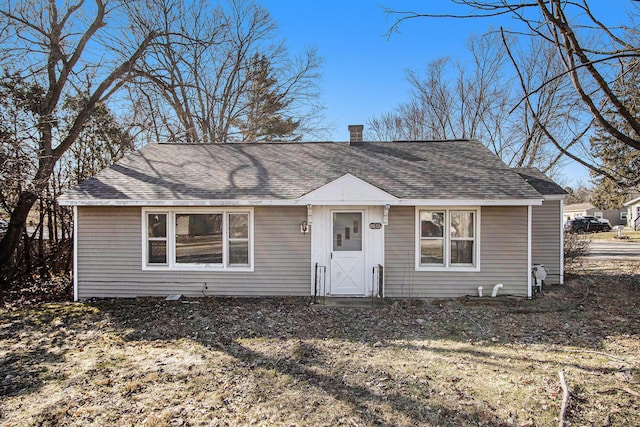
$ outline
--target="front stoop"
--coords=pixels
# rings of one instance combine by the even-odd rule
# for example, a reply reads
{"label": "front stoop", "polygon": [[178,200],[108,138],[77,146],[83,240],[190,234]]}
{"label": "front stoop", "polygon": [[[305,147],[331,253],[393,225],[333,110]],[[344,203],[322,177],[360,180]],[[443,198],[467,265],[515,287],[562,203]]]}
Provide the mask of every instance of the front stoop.
{"label": "front stoop", "polygon": [[358,308],[381,307],[386,305],[385,300],[381,298],[376,298],[364,297],[360,298],[352,297],[318,297],[311,300],[310,306],[321,308],[337,307],[340,308]]}

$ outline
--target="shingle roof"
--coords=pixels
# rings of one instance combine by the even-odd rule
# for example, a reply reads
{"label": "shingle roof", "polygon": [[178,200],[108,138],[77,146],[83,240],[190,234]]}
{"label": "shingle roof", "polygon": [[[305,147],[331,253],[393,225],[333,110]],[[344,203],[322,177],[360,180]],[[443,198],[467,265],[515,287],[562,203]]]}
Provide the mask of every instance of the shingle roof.
{"label": "shingle roof", "polygon": [[536,191],[478,141],[451,140],[422,142],[366,142],[360,146],[352,146],[348,143],[265,143],[243,144],[150,144],[128,156],[67,192],[61,199],[69,201],[110,200],[273,200],[296,199],[348,173],[399,198],[412,199],[512,200],[517,199],[540,199],[540,194]]}
{"label": "shingle roof", "polygon": [[583,211],[596,208],[590,203],[586,202],[582,203],[579,203],[566,205],[564,206],[564,210],[565,212],[572,211]]}
{"label": "shingle roof", "polygon": [[542,195],[564,195],[568,194],[564,189],[535,167],[524,167],[522,168],[514,168],[515,171],[527,182]]}

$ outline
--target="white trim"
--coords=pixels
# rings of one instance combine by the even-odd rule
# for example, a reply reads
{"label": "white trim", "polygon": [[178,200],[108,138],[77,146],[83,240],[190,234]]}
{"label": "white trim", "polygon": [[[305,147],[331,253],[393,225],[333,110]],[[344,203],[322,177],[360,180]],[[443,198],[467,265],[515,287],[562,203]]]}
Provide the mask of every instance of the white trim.
{"label": "white trim", "polygon": [[561,200],[560,203],[560,248],[560,276],[559,280],[561,285],[564,284],[564,235],[563,216],[564,200]]}
{"label": "white trim", "polygon": [[528,223],[527,238],[527,260],[528,258],[527,266],[528,266],[526,274],[527,274],[527,296],[530,300],[532,297],[532,208],[533,207],[529,206],[527,212],[528,216],[527,225]]}
{"label": "white trim", "polygon": [[640,202],[640,197],[639,197],[637,198],[636,198],[624,203],[623,206],[628,207],[633,205],[638,202]]}
{"label": "white trim", "polygon": [[566,199],[567,195],[563,194],[561,195],[544,195],[544,200],[562,200],[564,201]]}
{"label": "white trim", "polygon": [[78,206],[74,206],[73,209],[73,287],[74,301],[77,302],[78,300]]}
{"label": "white trim", "polygon": [[[197,199],[181,200],[155,199],[152,200],[138,199],[59,199],[58,203],[62,206],[124,206],[147,207],[240,207],[263,206],[292,206],[309,205],[309,200],[301,199]],[[368,200],[330,200],[322,201],[321,205],[342,206],[382,206],[386,205],[395,206],[449,206],[453,207],[462,206],[468,207],[487,206],[523,206],[542,205],[544,198],[534,199],[411,199],[397,199],[392,201]]]}
{"label": "white trim", "polygon": [[[481,269],[481,257],[480,244],[481,236],[480,232],[481,216],[481,210],[480,206],[470,206],[463,209],[459,206],[416,206],[414,210],[415,220],[414,238],[415,246],[415,271],[448,272],[479,272]],[[441,210],[445,212],[444,248],[444,265],[440,266],[430,266],[422,265],[420,261],[421,255],[421,237],[420,210]],[[450,247],[451,243],[450,230],[450,214],[451,210],[463,210],[475,212],[474,237],[474,265],[463,265],[465,264],[452,265],[450,261]]]}
{"label": "white trim", "polygon": [[308,204],[321,204],[325,205],[332,203],[339,205],[341,204],[336,202],[359,204],[364,201],[369,205],[374,205],[387,204],[398,200],[398,198],[379,188],[347,172],[346,174],[320,187],[315,189],[295,200],[302,201]]}
{"label": "white trim", "polygon": [[[165,208],[155,206],[141,209],[142,260],[142,271],[213,271],[236,272],[254,272],[254,212],[253,208],[245,207],[238,209],[216,209],[212,207],[193,207],[186,210],[179,207],[173,208]],[[176,214],[197,214],[199,213],[221,214],[223,218],[223,228],[222,232],[223,242],[222,264],[185,264],[177,263],[175,259],[175,220]],[[228,258],[229,251],[228,244],[228,214],[243,213],[249,215],[249,265],[229,265]],[[167,264],[149,265],[148,261],[147,214],[167,214]]]}
{"label": "white trim", "polygon": [[384,206],[383,217],[382,222],[383,226],[389,225],[388,224],[388,218],[390,207],[390,205],[388,204]]}

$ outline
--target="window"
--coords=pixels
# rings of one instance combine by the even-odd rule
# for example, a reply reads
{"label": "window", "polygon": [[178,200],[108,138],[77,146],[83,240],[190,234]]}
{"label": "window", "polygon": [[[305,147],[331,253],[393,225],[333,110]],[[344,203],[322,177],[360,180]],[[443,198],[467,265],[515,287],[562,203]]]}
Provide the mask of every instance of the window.
{"label": "window", "polygon": [[603,218],[603,212],[599,211],[598,212],[594,212],[594,217],[601,219]]}
{"label": "window", "polygon": [[417,209],[418,231],[418,243],[416,247],[417,257],[416,268],[421,269],[436,269],[477,268],[478,264],[477,257],[478,252],[477,237],[478,211],[466,209]]}
{"label": "window", "polygon": [[228,235],[229,247],[229,252],[228,265],[249,265],[249,215],[246,213],[231,213],[228,215],[229,231]]}
{"label": "window", "polygon": [[253,216],[251,210],[231,211],[191,208],[193,209],[172,209],[162,212],[155,210],[143,211],[144,228],[143,249],[144,268],[205,269],[252,269],[252,226]]}
{"label": "window", "polygon": [[444,265],[444,253],[445,245],[444,238],[445,220],[445,211],[421,211],[420,214],[420,249],[420,265]]}
{"label": "window", "polygon": [[147,216],[147,240],[148,244],[147,249],[147,263],[157,265],[167,265],[167,213],[148,213]]}
{"label": "window", "polygon": [[620,212],[620,220],[626,221],[627,219],[627,212]]}
{"label": "window", "polygon": [[450,211],[451,255],[450,260],[452,264],[463,264],[472,265],[474,262],[474,231],[475,225],[474,216],[474,212],[470,211]]}
{"label": "window", "polygon": [[223,251],[222,238],[223,227],[221,214],[183,214],[179,213],[175,215],[175,243],[175,260],[176,264],[222,264],[222,255]]}

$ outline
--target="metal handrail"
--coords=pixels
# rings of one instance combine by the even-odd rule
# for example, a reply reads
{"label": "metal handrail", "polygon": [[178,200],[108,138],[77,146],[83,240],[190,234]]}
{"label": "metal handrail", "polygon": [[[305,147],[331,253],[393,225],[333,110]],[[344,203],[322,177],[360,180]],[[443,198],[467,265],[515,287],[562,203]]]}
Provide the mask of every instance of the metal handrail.
{"label": "metal handrail", "polygon": [[[326,266],[320,265],[316,262],[314,272],[314,293],[313,300],[314,304],[318,304],[318,296],[326,297]],[[322,288],[320,291],[320,285]],[[321,292],[321,295],[318,294]]]}
{"label": "metal handrail", "polygon": [[372,282],[373,286],[372,297],[376,296],[380,298],[384,298],[384,267],[379,264],[373,267],[372,272]]}

